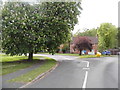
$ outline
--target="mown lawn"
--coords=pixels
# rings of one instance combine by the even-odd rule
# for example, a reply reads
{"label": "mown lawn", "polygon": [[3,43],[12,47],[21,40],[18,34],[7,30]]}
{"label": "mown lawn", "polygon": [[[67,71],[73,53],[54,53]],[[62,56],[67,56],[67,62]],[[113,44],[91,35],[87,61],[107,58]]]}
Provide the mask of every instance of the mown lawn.
{"label": "mown lawn", "polygon": [[16,78],[9,80],[9,82],[29,82],[36,78],[37,76],[47,71],[51,68],[56,65],[56,61],[52,59],[50,59],[48,58],[46,62],[41,66],[40,67],[35,69],[31,71]]}
{"label": "mown lawn", "polygon": [[79,56],[79,54],[75,54],[67,53],[56,53],[56,55],[62,55],[73,56]]}
{"label": "mown lawn", "polygon": [[[95,55],[82,55],[76,54],[72,53],[74,54],[70,53],[55,53],[55,55],[60,55],[73,56],[79,56],[81,58],[99,58]],[[99,56],[102,57],[109,57],[109,55],[104,55]],[[50,54],[48,53],[38,53],[41,54]],[[110,55],[110,56],[114,56],[112,55]]]}
{"label": "mown lawn", "polygon": [[[61,55],[74,56],[79,56],[79,54],[75,54],[67,53],[56,53],[53,55]],[[40,54],[50,54],[48,53],[37,53]]]}
{"label": "mown lawn", "polygon": [[1,58],[0,62],[7,62],[16,61],[20,60],[27,59],[27,56],[11,56],[3,54],[0,54]]}
{"label": "mown lawn", "polygon": [[2,71],[1,73],[0,71],[0,75],[5,75],[19,70],[22,69],[29,67],[37,63],[40,63],[40,61],[41,63],[40,58],[44,58],[41,56],[34,56],[33,58],[34,60],[30,62],[28,61],[27,60],[28,57],[26,56],[9,56],[4,54],[0,54],[2,60],[0,61],[0,65],[2,68],[1,67]]}

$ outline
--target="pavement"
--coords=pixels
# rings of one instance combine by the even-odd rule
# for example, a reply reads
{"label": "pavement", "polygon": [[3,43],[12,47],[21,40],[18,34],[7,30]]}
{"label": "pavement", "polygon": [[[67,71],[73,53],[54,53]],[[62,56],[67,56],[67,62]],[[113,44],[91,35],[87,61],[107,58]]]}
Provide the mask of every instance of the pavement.
{"label": "pavement", "polygon": [[23,82],[19,83],[21,82],[13,82],[15,83],[7,81],[10,80],[19,76],[28,72],[37,68],[41,66],[44,62],[42,62],[40,63],[34,64],[33,66],[23,69],[17,71],[6,75],[0,76],[0,79],[2,76],[2,88],[18,88],[24,85],[25,84],[27,83],[21,83]]}
{"label": "pavement", "polygon": [[[46,56],[55,59],[60,63],[59,65],[56,69],[49,73],[43,78],[36,81],[35,82],[28,85],[24,88],[118,88],[118,58],[117,56],[113,57],[109,57],[93,58],[86,58],[82,59],[76,56],[71,56],[55,55],[39,54],[35,54],[37,57],[37,55]],[[3,76],[3,87],[6,88],[10,88],[9,85],[5,84],[4,85],[4,80],[7,80],[8,77]],[[20,87],[23,85],[21,84],[16,87]],[[17,72],[15,72],[16,74],[17,77]],[[27,72],[26,70],[25,72]],[[120,84],[119,85],[120,87]]]}

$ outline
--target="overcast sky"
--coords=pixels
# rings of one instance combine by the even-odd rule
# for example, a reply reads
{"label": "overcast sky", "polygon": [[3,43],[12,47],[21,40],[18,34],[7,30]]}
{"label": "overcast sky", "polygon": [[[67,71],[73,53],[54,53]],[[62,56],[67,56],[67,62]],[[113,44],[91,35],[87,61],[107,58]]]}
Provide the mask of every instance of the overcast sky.
{"label": "overcast sky", "polygon": [[[88,29],[95,28],[99,27],[101,23],[105,23],[106,22],[111,23],[117,27],[118,25],[118,3],[120,0],[82,0],[81,8],[82,6],[83,10],[81,12],[81,14],[79,18],[78,17],[79,22],[78,23],[74,28],[73,33],[77,32],[78,30],[83,31],[84,29]],[[22,0],[25,1],[36,1],[34,0]],[[7,0],[2,0],[5,1]]]}
{"label": "overcast sky", "polygon": [[82,12],[80,16],[78,25],[75,26],[73,33],[74,33],[78,30],[80,29],[80,31],[83,31],[83,29],[88,28],[86,29],[96,28],[100,26],[100,24],[106,22],[111,23],[116,26],[118,26],[118,3],[120,0],[82,0],[82,8],[83,8]]}

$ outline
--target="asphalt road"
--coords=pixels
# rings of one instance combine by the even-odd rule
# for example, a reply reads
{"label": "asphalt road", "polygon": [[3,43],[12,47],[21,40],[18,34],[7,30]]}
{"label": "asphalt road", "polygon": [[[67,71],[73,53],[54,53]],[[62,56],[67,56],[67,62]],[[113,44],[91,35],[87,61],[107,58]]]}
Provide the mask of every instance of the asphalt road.
{"label": "asphalt road", "polygon": [[[75,56],[70,56],[52,55],[42,55],[45,56],[50,57],[55,59],[59,61],[60,63],[58,67],[50,73],[45,76],[44,78],[40,79],[33,83],[25,87],[26,88],[118,88],[118,57],[109,57],[93,58],[81,59]],[[38,53],[37,55],[39,55]]]}

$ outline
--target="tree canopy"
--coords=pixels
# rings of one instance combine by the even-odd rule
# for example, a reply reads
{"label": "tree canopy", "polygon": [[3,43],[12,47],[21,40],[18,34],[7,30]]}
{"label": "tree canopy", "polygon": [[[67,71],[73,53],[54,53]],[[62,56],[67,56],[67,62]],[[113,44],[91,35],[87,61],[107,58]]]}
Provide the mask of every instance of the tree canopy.
{"label": "tree canopy", "polygon": [[70,36],[71,30],[73,30],[75,24],[78,22],[77,17],[80,13],[80,3],[74,2],[47,2],[36,4],[30,5],[29,3],[21,2],[7,2],[4,6],[3,10],[2,11],[2,34],[3,38],[1,39],[3,40],[2,45],[3,48],[5,53],[7,54],[14,55],[20,55],[29,53],[29,60],[32,60],[33,54],[34,53],[35,53],[42,50],[47,50],[48,52],[53,54],[60,45],[60,44],[64,43],[68,40]]}
{"label": "tree canopy", "polygon": [[117,43],[117,28],[113,25],[110,23],[102,23],[99,28],[97,33],[98,35],[99,40],[98,44],[99,48],[97,49],[101,50],[99,51],[112,48],[116,47]]}

